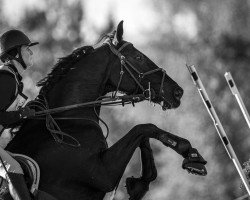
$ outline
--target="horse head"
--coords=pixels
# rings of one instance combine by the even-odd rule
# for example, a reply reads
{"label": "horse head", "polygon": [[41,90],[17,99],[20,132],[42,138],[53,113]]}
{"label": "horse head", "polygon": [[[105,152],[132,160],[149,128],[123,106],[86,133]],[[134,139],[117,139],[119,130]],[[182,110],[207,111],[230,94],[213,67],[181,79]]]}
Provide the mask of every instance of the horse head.
{"label": "horse head", "polygon": [[[180,104],[180,100],[183,94],[183,90],[174,80],[169,77],[164,69],[160,68],[144,54],[134,47],[132,43],[123,40],[123,20],[118,25],[116,30],[105,36],[103,40],[94,46],[94,50],[89,54],[85,54],[87,48],[81,47],[68,56],[60,59],[50,74],[40,82],[40,86],[44,86],[39,93],[46,93],[50,107],[56,107],[95,100],[109,92],[114,92],[115,94],[119,91],[131,95],[143,94],[149,100],[162,106],[163,110],[177,108]],[[88,108],[85,109],[86,114],[90,112]]]}
{"label": "horse head", "polygon": [[117,27],[116,31],[113,32],[106,43],[108,44],[111,50],[117,57],[120,62],[120,67],[117,67],[117,65],[113,65],[108,82],[109,88],[113,88],[113,90],[118,90],[124,92],[128,94],[137,94],[144,93],[151,100],[155,103],[161,104],[163,110],[174,108],[176,108],[180,105],[180,101],[183,94],[183,90],[174,80],[169,77],[164,69],[158,67],[157,65],[141,52],[133,46],[133,44],[123,40],[123,21],[121,21]]}

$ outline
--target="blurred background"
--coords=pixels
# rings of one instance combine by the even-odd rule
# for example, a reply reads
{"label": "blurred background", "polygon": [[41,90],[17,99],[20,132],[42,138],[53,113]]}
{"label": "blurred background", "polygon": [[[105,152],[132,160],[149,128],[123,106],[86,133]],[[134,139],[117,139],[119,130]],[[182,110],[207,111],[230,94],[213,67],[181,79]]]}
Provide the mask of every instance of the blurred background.
{"label": "blurred background", "polygon": [[[225,71],[231,72],[246,106],[250,112],[250,70],[250,0],[244,0],[145,0],[52,0],[27,0],[23,1],[9,0],[0,0],[0,34],[12,28],[23,30],[33,41],[39,41],[40,45],[32,48],[35,54],[35,66],[26,72],[24,80],[26,87],[26,92],[32,100],[40,90],[34,85],[48,73],[56,62],[58,58],[71,53],[73,49],[86,45],[92,45],[96,43],[100,35],[112,31],[120,21],[124,19],[124,39],[131,42],[159,66],[164,68],[170,76],[182,86],[185,92],[183,97],[181,106],[177,109],[163,112],[160,107],[151,105],[147,102],[137,104],[134,108],[130,105],[120,107],[102,108],[101,117],[109,124],[110,132],[108,142],[110,146],[123,136],[135,125],[141,123],[154,123],[159,127],[179,136],[188,139],[194,147],[198,149],[203,156],[208,162],[207,166],[208,174],[205,178],[189,174],[181,168],[183,158],[172,150],[163,146],[159,141],[150,140],[153,149],[158,172],[158,179],[151,184],[150,189],[144,200],[232,200],[247,193],[240,189],[241,180],[220,139],[215,129],[212,121],[184,64],[194,64],[217,112],[241,164],[249,159],[250,141],[250,132],[237,103],[226,83],[224,76]],[[125,184],[125,178],[129,176],[140,177],[140,152],[136,151],[124,174],[115,197],[115,200],[128,199]]]}

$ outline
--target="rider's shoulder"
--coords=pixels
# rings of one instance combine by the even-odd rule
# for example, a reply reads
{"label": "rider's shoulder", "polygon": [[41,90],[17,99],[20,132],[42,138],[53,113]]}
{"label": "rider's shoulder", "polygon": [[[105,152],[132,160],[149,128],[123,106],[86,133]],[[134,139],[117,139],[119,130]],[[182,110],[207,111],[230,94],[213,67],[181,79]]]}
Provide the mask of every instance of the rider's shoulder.
{"label": "rider's shoulder", "polygon": [[0,65],[0,77],[3,78],[12,78],[10,79],[15,78],[14,74],[9,70],[8,65],[4,64],[2,65]]}

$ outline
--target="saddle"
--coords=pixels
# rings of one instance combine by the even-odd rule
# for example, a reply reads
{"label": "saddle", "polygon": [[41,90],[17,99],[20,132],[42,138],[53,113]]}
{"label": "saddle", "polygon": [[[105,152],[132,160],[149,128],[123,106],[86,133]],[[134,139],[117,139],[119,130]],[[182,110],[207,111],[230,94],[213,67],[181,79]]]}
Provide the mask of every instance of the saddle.
{"label": "saddle", "polygon": [[20,154],[11,154],[15,160],[19,163],[24,173],[24,176],[27,186],[32,194],[35,195],[37,194],[40,178],[40,169],[37,163],[31,158],[27,156]]}
{"label": "saddle", "polygon": [[[30,192],[33,195],[34,199],[35,200],[56,200],[56,199],[47,193],[40,190],[38,190],[40,178],[40,169],[36,161],[29,157],[25,155],[20,154],[16,154],[10,153],[13,158],[19,163],[24,173],[24,175],[25,181]],[[5,183],[2,179],[2,183],[0,183],[0,187],[1,191],[0,193],[5,194],[9,192],[8,189],[6,182]]]}

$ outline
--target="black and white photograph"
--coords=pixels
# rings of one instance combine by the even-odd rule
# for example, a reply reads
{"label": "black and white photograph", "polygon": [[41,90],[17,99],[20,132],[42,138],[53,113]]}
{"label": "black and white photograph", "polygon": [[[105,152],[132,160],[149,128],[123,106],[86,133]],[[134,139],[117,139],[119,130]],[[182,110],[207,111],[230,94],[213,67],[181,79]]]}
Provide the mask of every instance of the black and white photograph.
{"label": "black and white photograph", "polygon": [[250,200],[250,4],[250,0],[62,0],[0,0],[0,200]]}

